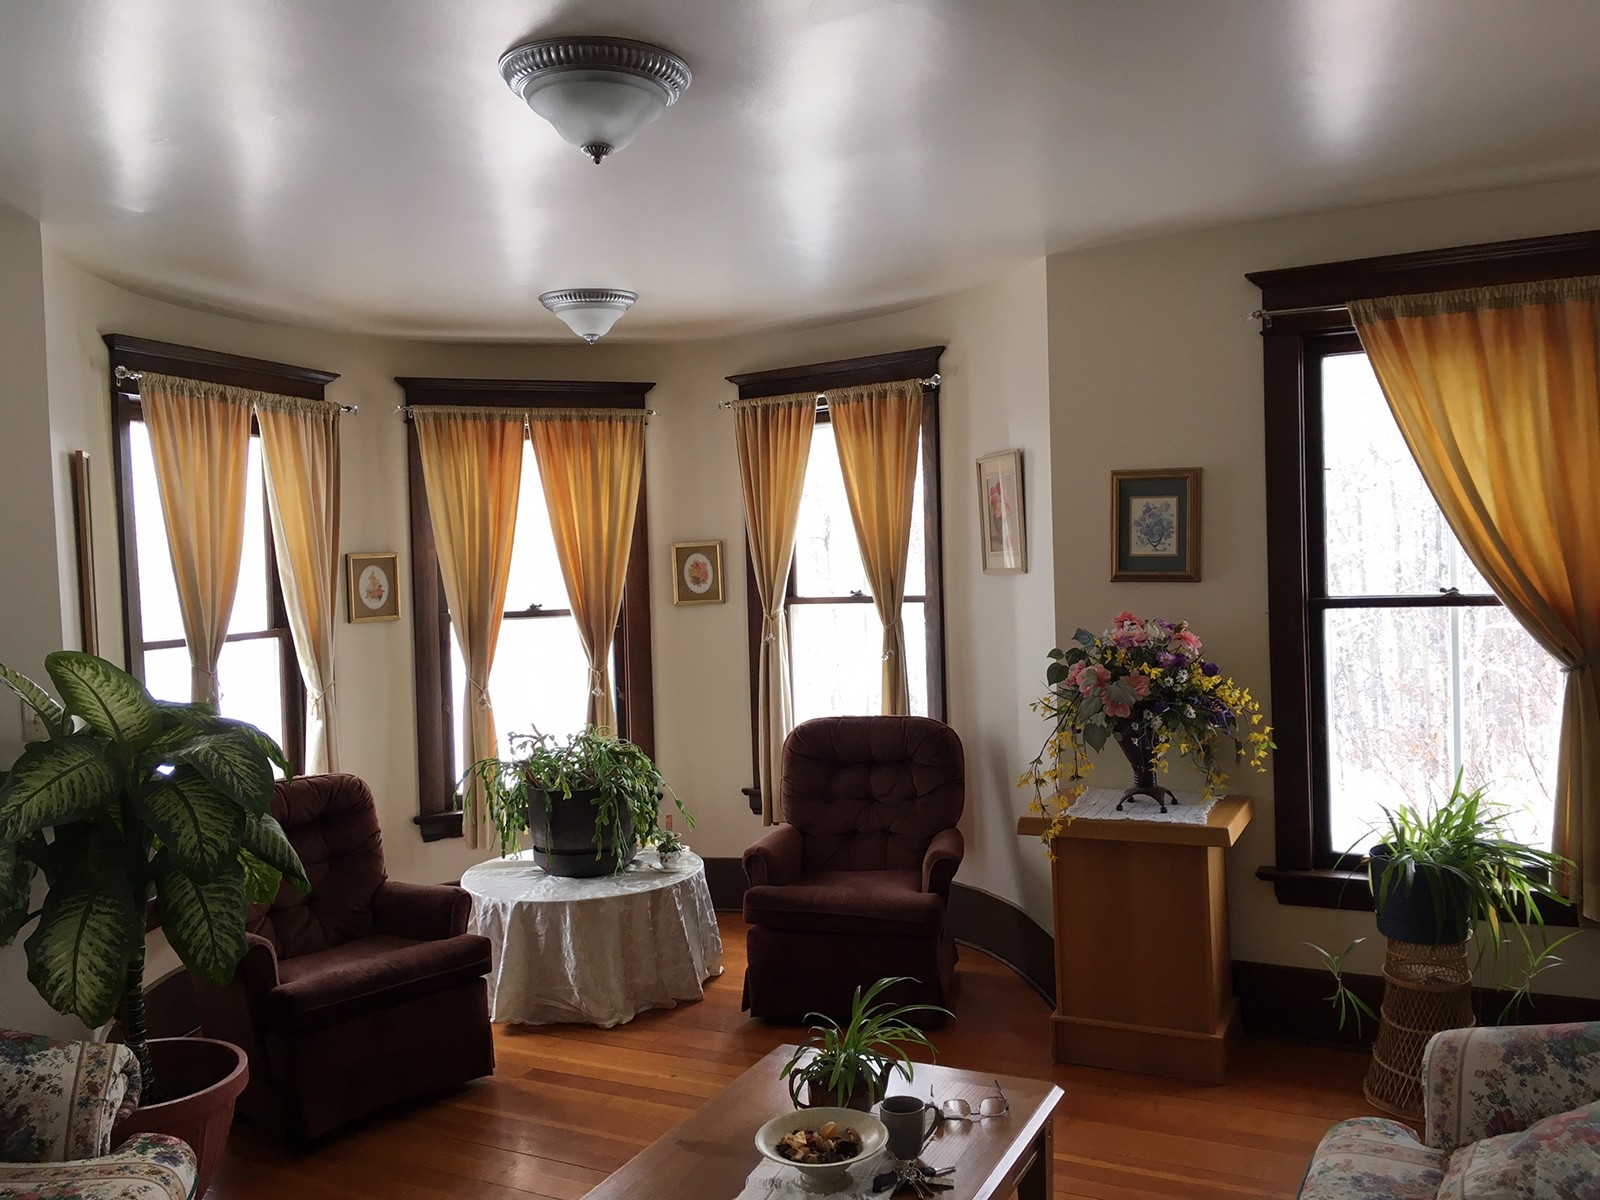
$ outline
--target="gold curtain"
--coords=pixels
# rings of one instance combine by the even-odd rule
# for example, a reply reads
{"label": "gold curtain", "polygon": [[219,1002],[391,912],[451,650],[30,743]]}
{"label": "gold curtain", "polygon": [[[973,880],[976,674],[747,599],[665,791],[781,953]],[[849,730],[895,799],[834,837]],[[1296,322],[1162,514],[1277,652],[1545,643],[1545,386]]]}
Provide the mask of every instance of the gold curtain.
{"label": "gold curtain", "polygon": [[[467,683],[462,718],[467,764],[498,754],[498,742],[488,685],[506,601],[521,477],[525,416],[522,411],[485,411],[440,406],[412,408],[419,446],[426,494],[451,621],[465,664]],[[474,781],[464,798],[464,835],[473,849],[482,847],[484,814],[481,785]]]}
{"label": "gold curtain", "polygon": [[557,554],[581,640],[589,663],[589,698],[586,719],[590,726],[615,728],[616,718],[609,667],[615,629],[622,601],[644,463],[644,412],[636,410],[534,410],[528,414],[531,439],[551,520]]}
{"label": "gold curtain", "polygon": [[305,764],[307,774],[338,771],[334,654],[340,512],[340,409],[333,403],[284,399],[256,404],[256,416],[260,428],[270,516],[279,576],[295,648],[308,699]]}
{"label": "gold curtain", "polygon": [[922,417],[922,386],[917,379],[827,392],[828,407],[851,515],[874,603],[883,626],[882,713],[889,716],[909,714],[909,690],[902,617]]}
{"label": "gold curtain", "polygon": [[1464,550],[1517,619],[1567,670],[1556,789],[1554,846],[1577,864],[1568,889],[1588,920],[1600,920],[1600,700],[1594,658],[1600,651],[1600,558],[1593,545],[1600,532],[1600,277],[1364,301],[1350,305],[1355,324],[1405,439]]}
{"label": "gold curtain", "polygon": [[158,489],[171,552],[183,627],[191,664],[191,700],[216,705],[221,700],[216,667],[223,648],[239,579],[244,533],[251,406],[218,387],[144,371],[140,384],[141,405],[152,446]]}
{"label": "gold curtain", "polygon": [[759,656],[757,721],[758,785],[761,790],[764,826],[773,824],[783,741],[793,725],[788,638],[782,607],[795,540],[801,498],[815,423],[816,394],[803,394],[734,402],[735,432],[749,545],[763,618]]}

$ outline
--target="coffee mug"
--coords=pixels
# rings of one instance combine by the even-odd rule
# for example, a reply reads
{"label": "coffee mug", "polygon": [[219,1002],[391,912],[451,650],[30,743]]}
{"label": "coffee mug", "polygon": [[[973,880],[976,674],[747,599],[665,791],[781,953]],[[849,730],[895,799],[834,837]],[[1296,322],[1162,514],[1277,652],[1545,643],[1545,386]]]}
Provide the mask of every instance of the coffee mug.
{"label": "coffee mug", "polygon": [[880,1105],[879,1114],[888,1134],[888,1150],[896,1158],[907,1162],[917,1158],[938,1114],[932,1105],[915,1096],[900,1095],[886,1098]]}

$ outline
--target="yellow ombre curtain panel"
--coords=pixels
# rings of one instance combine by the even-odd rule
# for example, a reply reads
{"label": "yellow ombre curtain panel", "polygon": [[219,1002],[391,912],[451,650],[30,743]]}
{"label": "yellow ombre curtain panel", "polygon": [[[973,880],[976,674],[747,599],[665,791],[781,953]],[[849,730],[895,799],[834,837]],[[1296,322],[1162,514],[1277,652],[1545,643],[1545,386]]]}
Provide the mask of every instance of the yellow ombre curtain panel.
{"label": "yellow ombre curtain panel", "polygon": [[906,715],[911,710],[902,618],[922,418],[922,385],[918,379],[828,391],[827,402],[850,511],[874,604],[883,627],[882,693],[882,715]]}
{"label": "yellow ombre curtain panel", "polygon": [[340,408],[333,403],[285,398],[258,401],[255,407],[261,438],[271,526],[280,580],[297,659],[309,701],[306,723],[305,772],[314,774],[339,771],[334,664],[340,517]]}
{"label": "yellow ombre curtain panel", "polygon": [[217,706],[220,694],[217,671],[238,586],[244,536],[251,405],[229,389],[148,371],[140,379],[141,408],[151,441],[159,495],[171,552],[178,599],[191,666],[191,700]]}
{"label": "yellow ombre curtain panel", "polygon": [[[526,414],[520,410],[486,410],[427,405],[413,408],[426,494],[451,621],[465,664],[467,683],[462,723],[468,763],[498,755],[498,741],[488,684],[505,607],[519,497]],[[481,783],[473,780],[464,798],[463,832],[470,848],[482,848],[485,814]]]}
{"label": "yellow ombre curtain panel", "polygon": [[815,423],[816,393],[736,401],[733,405],[736,442],[750,552],[762,615],[762,640],[759,650],[757,721],[758,785],[762,795],[763,825],[773,825],[783,743],[793,723],[788,635],[782,605],[794,548],[801,498]]}
{"label": "yellow ombre curtain panel", "polygon": [[641,410],[581,410],[535,409],[528,412],[529,430],[551,522],[558,559],[589,666],[588,725],[615,728],[616,719],[610,665],[615,629],[621,606],[643,471],[645,413]]}
{"label": "yellow ombre curtain panel", "polygon": [[1577,864],[1568,889],[1586,920],[1600,920],[1600,698],[1594,661],[1600,645],[1600,455],[1600,276],[1351,303],[1353,321],[1407,443],[1462,547],[1517,619],[1567,670],[1556,787],[1554,848]]}

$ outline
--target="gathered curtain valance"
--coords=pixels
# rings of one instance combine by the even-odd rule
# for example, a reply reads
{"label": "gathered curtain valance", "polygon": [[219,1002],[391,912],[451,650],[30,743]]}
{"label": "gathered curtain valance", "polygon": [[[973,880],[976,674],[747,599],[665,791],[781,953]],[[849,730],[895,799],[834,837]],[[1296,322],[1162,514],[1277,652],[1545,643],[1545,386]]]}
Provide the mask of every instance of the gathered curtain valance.
{"label": "gathered curtain valance", "polygon": [[162,394],[177,392],[196,400],[239,406],[256,410],[296,414],[334,421],[342,415],[340,405],[328,401],[298,397],[146,371],[139,372],[141,404],[154,392]]}

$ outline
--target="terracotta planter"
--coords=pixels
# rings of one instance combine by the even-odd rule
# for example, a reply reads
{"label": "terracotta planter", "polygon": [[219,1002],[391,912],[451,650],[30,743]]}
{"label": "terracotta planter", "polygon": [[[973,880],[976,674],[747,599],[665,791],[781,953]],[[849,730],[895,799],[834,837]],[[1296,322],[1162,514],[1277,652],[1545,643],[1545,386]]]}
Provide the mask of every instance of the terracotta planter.
{"label": "terracotta planter", "polygon": [[245,1052],[231,1043],[207,1038],[161,1038],[148,1042],[160,1089],[170,1099],[151,1105],[141,1105],[115,1127],[112,1145],[135,1133],[160,1133],[177,1137],[192,1146],[199,1161],[197,1197],[203,1197],[224,1155],[237,1097],[248,1082],[248,1067]]}
{"label": "terracotta planter", "polygon": [[[857,1083],[856,1088],[842,1103],[836,1095],[822,1086],[814,1087],[808,1083],[802,1088],[798,1100],[798,1107],[805,1108],[832,1107],[844,1107],[865,1112],[870,1111],[875,1101],[869,1079]],[[877,1080],[877,1096],[881,1098],[886,1092],[890,1067],[883,1066]]]}
{"label": "terracotta planter", "polygon": [[596,789],[574,790],[571,796],[551,795],[535,790],[530,795],[528,824],[536,863],[552,876],[581,878],[611,875],[632,861],[638,851],[632,836],[632,822],[624,813],[624,840],[620,846],[615,843],[613,830],[606,830],[598,854],[595,843]]}

